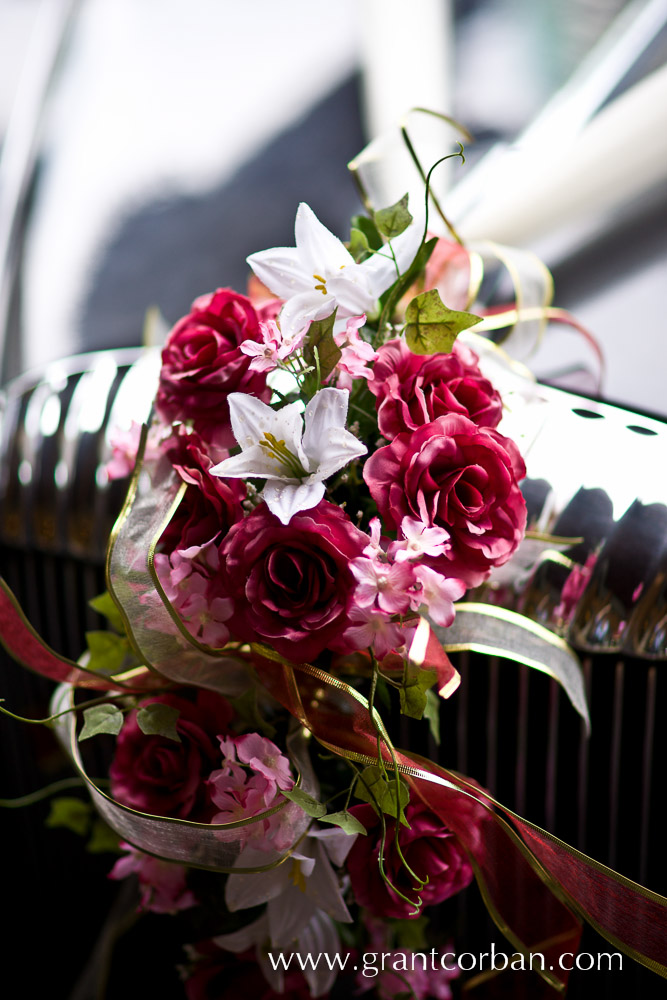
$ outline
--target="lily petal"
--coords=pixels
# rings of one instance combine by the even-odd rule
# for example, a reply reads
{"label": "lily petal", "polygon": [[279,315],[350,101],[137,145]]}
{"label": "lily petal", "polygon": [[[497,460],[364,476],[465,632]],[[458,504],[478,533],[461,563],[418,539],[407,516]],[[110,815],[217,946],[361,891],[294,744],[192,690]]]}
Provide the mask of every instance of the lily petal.
{"label": "lily petal", "polygon": [[354,259],[341,241],[324,226],[307,204],[302,202],[298,207],[295,223],[295,235],[296,243],[302,261],[315,276],[318,274],[324,276],[327,271],[334,271],[350,264],[354,265]]}
{"label": "lily petal", "polygon": [[317,505],[324,495],[325,489],[324,485],[321,481],[298,483],[271,480],[267,482],[262,492],[262,497],[271,511],[286,526],[294,514],[302,510],[307,510]]}
{"label": "lily petal", "polygon": [[[380,288],[379,283],[370,280],[372,276],[364,270],[364,265],[355,264],[342,270],[328,279],[327,288],[338,304],[340,317],[353,316],[371,312],[375,309],[377,301],[384,288]],[[394,267],[394,275],[392,280],[396,280],[396,272]]]}
{"label": "lily petal", "polygon": [[[303,437],[302,444],[308,460],[317,464],[321,456],[323,440],[327,437],[331,428],[345,428],[349,399],[349,391],[330,387],[325,387],[318,391],[308,403],[304,413],[306,427]],[[309,470],[313,467],[311,463]]]}
{"label": "lily petal", "polygon": [[278,460],[259,445],[254,445],[243,450],[240,454],[228,458],[210,469],[210,474],[226,478],[246,478],[253,477],[274,480],[285,480],[285,468]]}
{"label": "lily petal", "polygon": [[228,397],[232,430],[237,441],[244,450],[252,447],[262,440],[267,432],[273,434],[278,438],[284,440],[287,448],[300,459],[303,453],[301,448],[302,424],[302,408],[300,402],[291,403],[276,411],[255,397],[245,393],[231,393]]}
{"label": "lily petal", "polygon": [[313,289],[312,275],[308,274],[304,268],[301,255],[297,248],[279,247],[256,252],[246,258],[247,262],[261,282],[280,298],[289,298],[299,293]]}

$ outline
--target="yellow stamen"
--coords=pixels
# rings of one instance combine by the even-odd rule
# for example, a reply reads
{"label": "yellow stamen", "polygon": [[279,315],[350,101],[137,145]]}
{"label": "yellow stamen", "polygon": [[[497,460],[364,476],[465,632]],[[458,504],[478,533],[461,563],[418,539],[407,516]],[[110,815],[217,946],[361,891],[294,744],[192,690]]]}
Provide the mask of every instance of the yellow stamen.
{"label": "yellow stamen", "polygon": [[308,473],[303,468],[297,457],[286,447],[284,440],[277,440],[275,436],[269,432],[264,432],[264,440],[259,440],[259,445],[270,454],[277,458],[279,462],[294,478],[301,479],[305,477]]}
{"label": "yellow stamen", "polygon": [[291,883],[303,892],[306,890],[306,879],[301,869],[299,861],[295,859],[292,863],[290,874]]}

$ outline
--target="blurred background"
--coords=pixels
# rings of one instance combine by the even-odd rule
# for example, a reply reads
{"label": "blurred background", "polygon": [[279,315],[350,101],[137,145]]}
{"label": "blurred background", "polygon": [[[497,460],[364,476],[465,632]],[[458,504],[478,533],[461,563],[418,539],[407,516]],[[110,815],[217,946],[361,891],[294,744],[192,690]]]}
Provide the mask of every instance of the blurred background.
{"label": "blurred background", "polygon": [[[4,261],[0,308],[6,317],[3,379],[69,353],[139,343],[146,306],[157,304],[170,323],[184,313],[195,295],[220,285],[246,287],[246,254],[272,245],[290,245],[296,205],[303,199],[342,237],[359,203],[345,163],[369,141],[393,126],[411,106],[422,105],[454,115],[477,139],[466,148],[467,164],[451,166],[439,183],[472,188],[479,205],[470,207],[470,191],[451,205],[463,233],[528,247],[541,254],[556,276],[556,303],[574,311],[600,341],[608,361],[604,389],[607,398],[659,413],[667,412],[659,363],[667,222],[664,65],[667,44],[665,0],[421,0],[409,10],[400,0],[342,0],[324,9],[305,2],[183,0],[0,0],[0,140],[5,137],[0,183],[0,248]],[[538,373],[586,389],[595,359],[580,337],[560,331],[550,335],[532,364]],[[471,183],[472,164],[510,143],[510,174],[500,169]],[[601,114],[602,127],[586,128],[596,111],[642,80],[645,87],[615,118]],[[551,99],[575,73],[575,83],[557,106]]]}
{"label": "blurred background", "polygon": [[[572,311],[596,337],[605,356],[602,398],[664,419],[667,415],[663,305],[667,272],[667,84],[667,0],[343,0],[317,5],[300,0],[0,0],[0,384],[23,377],[7,411],[0,497],[0,569],[20,596],[30,619],[58,650],[76,657],[84,630],[102,624],[74,610],[103,588],[102,563],[109,518],[121,494],[93,490],[102,419],[85,422],[81,370],[58,368],[59,359],[82,352],[139,345],[146,309],[156,304],[170,324],[185,313],[194,297],[221,285],[243,290],[248,279],[247,253],[292,243],[296,205],[305,200],[330,229],[344,239],[360,201],[345,164],[374,138],[380,164],[402,147],[395,125],[410,107],[419,105],[452,114],[475,135],[464,166],[454,162],[436,178],[448,212],[466,239],[488,238],[537,252],[554,272],[556,304]],[[84,967],[117,891],[105,878],[110,857],[85,857],[70,831],[41,829],[49,808],[43,804],[0,816],[2,838],[14,863],[7,889],[13,932],[0,951],[24,976],[27,994],[85,1000],[96,995]],[[599,857],[607,849],[606,799],[599,798],[612,744],[609,811],[621,832],[643,808],[642,832],[664,860],[648,807],[661,796],[661,780],[633,811],[619,795],[621,715],[625,689],[602,664],[611,693],[600,709],[591,811],[600,813]],[[2,795],[20,795],[69,772],[47,732],[2,720]],[[552,325],[529,363],[541,378],[574,391],[598,394],[597,355],[581,335]],[[26,683],[24,671],[8,665],[2,695],[27,716],[46,715],[50,684]],[[159,979],[160,950],[151,940],[143,966],[119,986],[125,997],[172,993]],[[558,716],[539,679],[531,682],[543,703],[532,724],[548,742],[555,774]],[[28,476],[14,495],[8,480],[22,470],[9,453],[14,429],[50,492]],[[57,428],[78,475],[55,491],[50,449]],[[624,786],[640,787],[635,775],[652,759],[638,733],[648,715],[637,711],[622,744],[645,754]],[[441,134],[414,125],[427,164],[449,149]],[[133,357],[118,356],[119,371],[102,371],[100,398],[105,407]],[[376,185],[391,201],[410,185],[404,175],[380,170]],[[51,416],[30,372],[42,372],[64,409]],[[563,710],[559,748],[582,754]],[[608,433],[596,456],[597,466],[614,465],[615,443]],[[476,774],[503,772],[490,743]],[[653,977],[622,995],[652,997]],[[551,820],[541,801],[526,812],[537,823]],[[640,695],[655,702],[655,665]],[[589,996],[589,979],[582,975],[571,996]],[[522,696],[509,686],[507,715]]]}

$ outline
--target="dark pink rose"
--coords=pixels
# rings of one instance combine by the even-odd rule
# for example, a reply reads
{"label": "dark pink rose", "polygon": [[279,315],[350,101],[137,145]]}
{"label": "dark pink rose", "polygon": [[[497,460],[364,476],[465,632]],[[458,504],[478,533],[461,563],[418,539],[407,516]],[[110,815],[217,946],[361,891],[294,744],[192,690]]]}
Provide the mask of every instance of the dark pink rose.
{"label": "dark pink rose", "polygon": [[[408,865],[420,878],[429,881],[416,893],[412,880],[401,860],[395,844],[395,821],[386,816],[387,831],[384,853],[384,870],[390,881],[411,900],[416,900],[419,894],[425,907],[439,903],[465,888],[473,879],[473,871],[464,849],[456,837],[425,804],[410,802],[404,811],[410,827],[399,826],[400,849]],[[371,805],[358,805],[349,810],[364,826],[369,833],[365,836],[358,836],[347,858],[346,865],[356,902],[377,916],[403,918],[410,915],[415,908],[388,888],[381,876],[378,863],[382,830],[379,817]]]}
{"label": "dark pink rose", "polygon": [[220,289],[196,299],[189,314],[177,322],[169,334],[163,352],[157,403],[158,412],[167,420],[193,420],[195,429],[207,440],[230,446],[235,443],[229,424],[227,397],[229,393],[238,391],[252,394],[268,402],[265,374],[249,371],[250,358],[240,351],[239,346],[245,340],[260,340],[259,319],[253,306],[247,298],[228,289]]}
{"label": "dark pink rose", "polygon": [[112,795],[125,805],[149,813],[206,822],[215,810],[210,801],[206,782],[211,772],[220,766],[220,748],[216,737],[227,733],[234,712],[228,702],[219,695],[198,688],[195,702],[170,693],[147,699],[141,704],[157,703],[177,708],[180,713],[176,725],[180,743],[158,735],[145,735],[138,727],[135,710],[129,714],[118,736],[114,758],[110,768]]}
{"label": "dark pink rose", "polygon": [[301,971],[290,969],[285,973],[283,991],[277,993],[265,979],[255,953],[251,951],[236,954],[220,949],[211,941],[204,941],[192,948],[193,965],[186,975],[185,990],[187,1000],[237,1000],[241,997],[251,997],[257,1000],[311,1000],[312,995]]}
{"label": "dark pink rose", "polygon": [[482,374],[477,364],[477,357],[469,348],[455,343],[453,353],[421,356],[412,353],[403,341],[394,340],[378,349],[379,356],[373,368],[374,378],[369,384],[369,389],[375,394],[379,430],[389,440],[400,433],[419,427],[449,413],[457,413],[468,417],[480,426],[496,427],[502,416],[502,401],[500,395]]}
{"label": "dark pink rose", "polygon": [[263,641],[292,661],[311,660],[336,641],[350,623],[346,610],[356,583],[349,566],[350,560],[360,555],[368,540],[352,523],[342,509],[326,501],[321,501],[316,507],[295,514],[285,526],[262,503],[244,520],[232,526],[220,549],[223,579],[226,593],[234,602],[234,613],[227,624],[238,639]]}
{"label": "dark pink rose", "polygon": [[476,586],[487,577],[492,567],[501,565],[509,559],[522,539],[526,521],[526,506],[517,481],[525,476],[525,467],[514,443],[491,428],[478,427],[464,416],[448,415],[418,428],[412,433],[400,434],[388,445],[378,450],[365,462],[363,475],[386,526],[398,529],[404,516],[419,518],[429,525],[443,528],[451,534],[451,545],[444,555],[427,561],[446,576],[460,578],[469,586]]}
{"label": "dark pink rose", "polygon": [[179,507],[161,541],[163,549],[168,552],[203,544],[214,539],[221,540],[232,525],[242,518],[244,513],[241,504],[247,492],[243,480],[227,479],[210,475],[210,469],[214,464],[197,433],[187,434],[182,430],[171,438],[167,453],[172,464],[182,480],[188,484],[188,488]]}

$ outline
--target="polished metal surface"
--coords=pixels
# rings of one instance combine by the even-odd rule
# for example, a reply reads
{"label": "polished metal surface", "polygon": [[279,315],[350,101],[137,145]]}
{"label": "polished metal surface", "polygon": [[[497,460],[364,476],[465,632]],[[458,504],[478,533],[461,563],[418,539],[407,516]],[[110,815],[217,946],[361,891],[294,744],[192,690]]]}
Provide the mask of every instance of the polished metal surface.
{"label": "polished metal surface", "polygon": [[[529,509],[529,529],[574,540],[569,545],[545,546],[535,565],[519,578],[511,589],[488,588],[486,598],[521,611],[566,638],[575,648],[589,652],[605,652],[657,660],[667,659],[667,424],[630,411],[541,385],[522,406],[519,400],[503,423],[504,432],[516,440],[526,459],[527,477],[522,486]],[[577,574],[580,580],[579,593],[571,589]]]}
{"label": "polished metal surface", "polygon": [[0,545],[103,562],[109,530],[118,511],[126,483],[109,481],[105,465],[111,456],[110,433],[114,428],[128,428],[132,419],[140,423],[148,418],[155,391],[159,352],[139,348],[82,355],[51,364],[40,372],[27,374],[11,382],[0,396]]}

